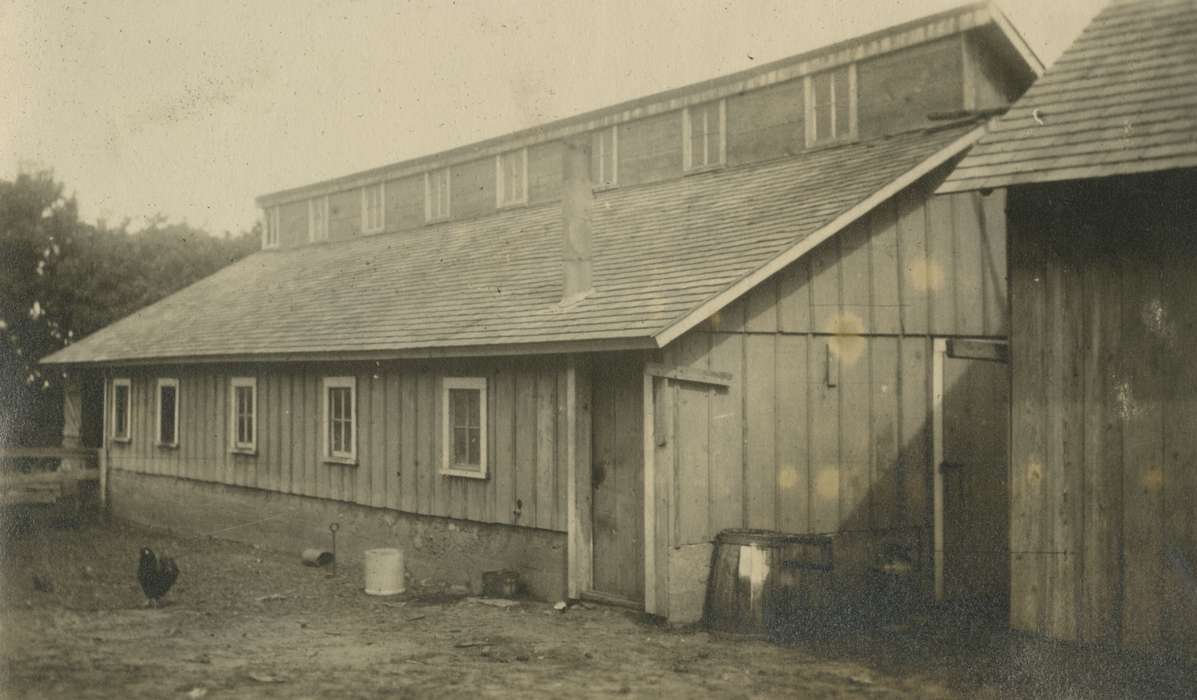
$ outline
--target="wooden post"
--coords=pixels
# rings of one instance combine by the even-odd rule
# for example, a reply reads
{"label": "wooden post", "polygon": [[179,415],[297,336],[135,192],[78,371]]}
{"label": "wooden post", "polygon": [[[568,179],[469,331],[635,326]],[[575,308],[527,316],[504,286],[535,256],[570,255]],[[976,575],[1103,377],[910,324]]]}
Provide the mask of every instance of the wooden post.
{"label": "wooden post", "polygon": [[943,411],[944,389],[944,360],[948,343],[942,338],[935,338],[933,342],[932,393],[932,433],[933,447],[932,451],[933,481],[933,536],[934,582],[935,600],[942,600],[944,596],[944,534],[943,530],[944,506],[943,477],[941,467],[944,457],[944,418]]}
{"label": "wooden post", "polygon": [[591,504],[592,500],[590,454],[590,387],[588,369],[584,364],[580,369],[578,360],[570,356],[566,372],[567,478],[567,596],[574,600],[593,587],[593,541]]}
{"label": "wooden post", "polygon": [[643,425],[644,529],[644,611],[650,614],[657,614],[656,567],[656,535],[655,454],[654,403],[653,399],[654,377],[646,369],[643,375],[642,419]]}

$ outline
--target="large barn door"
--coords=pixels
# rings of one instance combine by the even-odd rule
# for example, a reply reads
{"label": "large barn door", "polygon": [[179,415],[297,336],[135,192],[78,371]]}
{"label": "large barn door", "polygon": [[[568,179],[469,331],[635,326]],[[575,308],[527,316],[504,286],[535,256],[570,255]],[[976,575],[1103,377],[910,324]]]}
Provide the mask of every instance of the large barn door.
{"label": "large barn door", "polygon": [[593,547],[593,595],[615,602],[623,602],[641,607],[644,595],[642,392],[642,363],[631,358],[614,358],[594,362],[592,378],[592,454],[591,467]]}
{"label": "large barn door", "polygon": [[1005,619],[1009,603],[1010,563],[1009,536],[1009,378],[1004,345],[971,341],[939,341],[936,349],[937,429],[935,494],[937,535],[936,589],[940,598],[964,604],[978,612],[992,613],[995,619]]}

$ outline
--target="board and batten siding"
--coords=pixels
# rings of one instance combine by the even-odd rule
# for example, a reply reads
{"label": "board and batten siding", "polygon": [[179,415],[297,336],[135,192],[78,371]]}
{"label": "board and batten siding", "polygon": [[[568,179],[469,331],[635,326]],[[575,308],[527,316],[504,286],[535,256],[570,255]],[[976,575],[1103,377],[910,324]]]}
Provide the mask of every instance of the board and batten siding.
{"label": "board and batten siding", "polygon": [[[130,443],[109,442],[109,463],[113,468],[338,500],[411,513],[566,531],[565,364],[541,359],[536,362],[479,361],[467,364],[393,363],[333,366],[263,365],[254,369],[198,366],[112,371],[110,377],[129,377],[132,381],[132,427]],[[476,375],[488,378],[489,478],[477,479],[440,475],[441,378]],[[357,466],[327,463],[321,458],[322,415],[321,380],[332,375],[356,377]],[[256,376],[258,405],[257,455],[242,455],[229,452],[229,385],[233,376]],[[179,447],[164,448],[154,445],[155,383],[159,376],[179,379]]]}
{"label": "board and batten siding", "polygon": [[[657,561],[667,561],[668,548],[709,542],[724,528],[761,528],[800,533],[864,533],[855,541],[869,543],[881,534],[909,544],[930,565],[932,426],[933,338],[938,336],[1004,339],[1007,328],[1004,193],[931,196],[932,181],[901,193],[661,351],[659,362],[671,366],[726,373],[733,378],[728,388],[658,379],[655,386],[655,487],[659,503],[655,522]],[[848,546],[859,558],[864,548]]]}
{"label": "board and batten siding", "polygon": [[1012,560],[1011,621],[1013,628],[1068,640],[1170,649],[1197,659],[1197,419],[1197,277],[1197,243],[1192,233],[1197,207],[1192,195],[1197,179],[1191,171],[1167,176],[1148,176],[1016,189],[1010,195],[1012,342]]}

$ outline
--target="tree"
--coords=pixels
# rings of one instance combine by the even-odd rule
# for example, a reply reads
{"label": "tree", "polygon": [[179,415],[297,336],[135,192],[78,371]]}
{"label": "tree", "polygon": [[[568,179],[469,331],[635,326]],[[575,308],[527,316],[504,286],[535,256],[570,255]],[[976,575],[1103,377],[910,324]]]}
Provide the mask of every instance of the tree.
{"label": "tree", "polygon": [[19,175],[15,181],[0,181],[0,444],[57,444],[62,428],[62,372],[37,365],[41,358],[210,274],[258,249],[258,227],[234,237],[217,238],[185,224],[171,224],[159,216],[141,231],[129,232],[127,223],[116,229],[98,228],[79,220],[75,198],[63,196],[64,188],[49,172]]}

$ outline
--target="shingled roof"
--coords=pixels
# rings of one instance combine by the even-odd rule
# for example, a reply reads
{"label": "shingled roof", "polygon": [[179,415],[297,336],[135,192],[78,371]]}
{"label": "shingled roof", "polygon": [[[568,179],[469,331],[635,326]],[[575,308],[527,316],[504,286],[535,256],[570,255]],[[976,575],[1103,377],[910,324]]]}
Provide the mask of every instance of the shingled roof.
{"label": "shingled roof", "polygon": [[489,216],[336,243],[258,252],[46,358],[47,363],[128,363],[132,362],[375,358],[445,354],[478,354],[608,348],[659,347],[872,208],[971,145],[981,132],[974,123],[819,149],[792,158],[597,193],[592,219],[594,292],[571,305],[562,307],[561,206],[557,203],[507,210]]}
{"label": "shingled roof", "polygon": [[950,192],[1043,182],[1122,175],[1197,166],[1197,0],[1136,0],[1112,3],[1097,16],[1074,43],[1005,115],[997,120],[938,191]]}

